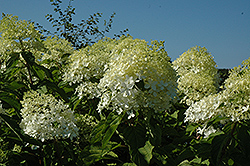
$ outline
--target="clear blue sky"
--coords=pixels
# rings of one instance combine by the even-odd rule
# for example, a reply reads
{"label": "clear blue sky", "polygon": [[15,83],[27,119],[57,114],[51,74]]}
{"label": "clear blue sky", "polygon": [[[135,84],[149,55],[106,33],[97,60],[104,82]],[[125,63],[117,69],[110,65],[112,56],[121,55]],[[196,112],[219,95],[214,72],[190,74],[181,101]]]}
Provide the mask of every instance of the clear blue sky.
{"label": "clear blue sky", "polygon": [[[103,18],[108,19],[113,12],[116,12],[112,31],[107,35],[112,37],[114,33],[119,33],[119,31],[128,28],[130,34],[135,38],[144,39],[148,41],[153,40],[165,40],[165,47],[170,57],[174,60],[181,54],[193,46],[205,46],[213,56],[219,68],[231,68],[240,65],[242,61],[250,57],[250,0],[74,0],[72,4],[76,9],[76,15],[74,18],[74,23],[78,23],[82,19],[87,19],[89,15],[98,12],[103,13]],[[50,25],[45,18],[46,14],[50,13],[54,14],[53,8],[50,4],[49,0],[0,0],[0,11],[9,14],[17,15],[21,19],[31,20],[39,23],[50,30]],[[68,4],[68,0],[64,0],[63,8]]]}

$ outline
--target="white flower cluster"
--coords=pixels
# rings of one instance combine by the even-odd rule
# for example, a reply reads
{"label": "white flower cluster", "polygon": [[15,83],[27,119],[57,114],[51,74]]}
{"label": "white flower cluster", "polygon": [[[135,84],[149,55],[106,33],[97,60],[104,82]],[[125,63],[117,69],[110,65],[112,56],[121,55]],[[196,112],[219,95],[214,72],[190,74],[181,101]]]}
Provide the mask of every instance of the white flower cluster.
{"label": "white flower cluster", "polygon": [[206,48],[202,48],[196,46],[183,53],[182,55],[173,62],[174,68],[177,72],[179,76],[178,81],[178,86],[179,92],[180,94],[184,94],[185,96],[182,101],[184,101],[187,105],[191,105],[193,102],[198,101],[204,97],[217,92],[219,86],[218,81],[219,81],[217,73],[216,64],[213,59],[212,55],[208,52]]}
{"label": "white flower cluster", "polygon": [[98,105],[98,110],[100,111],[104,109],[117,110],[119,114],[124,110],[131,113],[130,115],[133,116],[132,110],[136,110],[142,107],[148,107],[158,111],[169,109],[170,101],[175,97],[177,86],[177,78],[175,70],[171,67],[170,59],[164,49],[164,42],[152,41],[150,46],[145,40],[134,39],[130,36],[124,36],[117,40],[106,38],[93,45],[75,52],[75,53],[70,56],[70,62],[66,72],[64,75],[64,80],[71,83],[76,83],[80,84],[76,90],[80,98],[81,97],[87,95],[91,98],[95,97],[99,97],[101,100]]}
{"label": "white flower cluster", "polygon": [[[2,18],[0,21],[0,73],[3,73],[6,69],[6,67],[7,61],[11,58],[10,54],[13,53],[17,53],[16,56],[18,56],[21,61],[24,61],[23,57],[19,54],[23,51],[28,51],[35,52],[36,48],[40,45],[37,39],[39,39],[41,35],[38,31],[35,30],[34,24],[28,21],[23,20],[19,20],[17,16],[13,16],[8,14],[6,15],[3,14]],[[22,67],[25,65],[19,61],[16,65],[21,68],[22,68],[22,73],[28,73],[27,69]],[[19,72],[18,72],[14,75],[21,77]]]}
{"label": "white flower cluster", "polygon": [[[168,109],[170,105],[170,102],[176,94],[177,84],[176,82],[177,78],[176,73],[172,67],[170,62],[170,58],[167,56],[167,52],[163,49],[164,43],[162,42],[152,41],[151,45],[148,45],[146,41],[132,38],[133,37],[128,37],[121,40],[119,44],[114,49],[112,53],[112,58],[109,64],[109,69],[105,73],[98,86],[101,91],[102,96],[98,106],[99,111],[106,109],[118,110],[118,114],[123,111],[130,111],[130,116],[133,116],[132,110],[136,110],[145,107],[153,108],[156,111],[162,111]],[[111,103],[112,107],[109,107]]]}
{"label": "white flower cluster", "polygon": [[223,95],[222,97],[221,93],[217,93],[219,94],[214,94],[207,96],[203,98],[199,101],[194,103],[186,110],[185,115],[185,122],[195,122],[193,123],[205,122],[207,121],[213,117],[219,115],[221,115],[222,112],[220,107],[224,100]]}
{"label": "white flower cluster", "polygon": [[229,77],[225,82],[225,89],[223,93],[225,99],[223,108],[223,112],[226,116],[230,117],[231,120],[236,121],[242,120],[245,119],[250,119],[250,107],[249,109],[250,101],[250,58],[245,61],[243,61],[242,66],[236,67],[232,70]]}
{"label": "white flower cluster", "polygon": [[198,123],[199,122],[206,123],[210,119],[215,116],[227,117],[229,120],[233,121],[250,120],[250,107],[249,109],[250,101],[250,67],[250,58],[243,62],[243,66],[235,67],[230,73],[229,78],[225,80],[224,90],[216,94],[210,95],[193,104],[187,109],[185,113],[186,117],[185,116],[185,121]]}
{"label": "white flower cluster", "polygon": [[[50,68],[53,66],[61,66],[63,59],[63,55],[68,54],[73,54],[73,48],[69,42],[56,36],[54,37],[48,36],[45,41],[40,40],[41,34],[35,29],[34,24],[28,21],[23,20],[19,20],[17,16],[8,15],[8,14],[3,16],[2,20],[0,20],[0,61],[3,66],[9,57],[8,55],[13,52],[18,53],[22,51],[28,51],[32,52],[36,59],[37,63],[42,63],[43,66]],[[19,58],[23,60],[22,57]]]}
{"label": "white flower cluster", "polygon": [[51,36],[47,37],[45,41],[42,42],[43,46],[44,47],[38,50],[34,50],[33,52],[36,57],[37,60],[43,63],[42,64],[42,65],[47,68],[50,68],[54,66],[59,66],[62,64],[63,56],[66,54],[72,54],[74,50],[70,43],[67,40],[63,39],[62,39],[56,36],[52,37]]}
{"label": "white flower cluster", "polygon": [[26,50],[28,49],[32,49],[34,44],[36,43],[36,39],[41,37],[40,36],[39,32],[35,30],[33,23],[23,20],[18,20],[18,17],[7,14],[8,15],[4,15],[0,21],[0,35],[1,33],[0,42],[0,56],[1,54],[0,59],[5,59],[6,54],[12,52],[19,52],[24,49]]}
{"label": "white flower cluster", "polygon": [[42,141],[58,138],[68,138],[72,139],[78,135],[78,129],[75,124],[75,120],[73,112],[71,109],[60,100],[55,99],[52,95],[39,93],[36,91],[30,91],[25,94],[23,100],[21,103],[23,108],[21,110],[22,120],[20,126],[25,133],[33,137]]}
{"label": "white flower cluster", "polygon": [[91,78],[94,78],[98,79],[102,78],[105,71],[105,68],[110,59],[111,52],[116,44],[115,40],[109,38],[105,38],[105,39],[99,41],[91,46],[78,50],[75,51],[69,58],[69,63],[65,70],[64,79],[66,81],[74,84],[77,83],[81,83],[85,81],[90,81]]}
{"label": "white flower cluster", "polygon": [[211,125],[207,127],[207,124],[205,124],[205,126],[204,124],[202,128],[200,127],[197,128],[197,133],[201,135],[204,135],[204,138],[208,138],[210,134],[211,134],[215,133],[219,131],[219,128],[218,130],[214,129],[215,128]]}
{"label": "white flower cluster", "polygon": [[65,69],[65,74],[63,75],[63,79],[71,84],[79,83],[80,85],[76,88],[76,92],[80,98],[84,96],[89,96],[87,97],[92,98],[100,96],[100,93],[97,87],[98,82],[100,78],[102,78],[106,68],[110,60],[111,54],[112,51],[117,42],[117,41],[109,38],[105,38],[102,40],[100,40],[96,43],[91,46],[78,50],[75,51],[69,58],[69,62]]}
{"label": "white flower cluster", "polygon": [[75,90],[75,92],[79,95],[77,96],[81,99],[83,96],[87,96],[89,98],[87,99],[92,99],[96,97],[98,97],[102,94],[101,93],[97,86],[98,86],[98,83],[95,82],[93,83],[89,81],[88,81],[81,83]]}

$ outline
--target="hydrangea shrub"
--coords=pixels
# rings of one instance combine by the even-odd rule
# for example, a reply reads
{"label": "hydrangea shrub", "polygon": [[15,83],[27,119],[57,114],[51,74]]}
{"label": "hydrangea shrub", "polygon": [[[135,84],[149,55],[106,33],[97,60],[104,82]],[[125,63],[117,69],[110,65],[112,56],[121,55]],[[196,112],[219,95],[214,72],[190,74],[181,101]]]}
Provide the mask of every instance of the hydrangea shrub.
{"label": "hydrangea shrub", "polygon": [[250,121],[249,119],[250,59],[243,62],[242,66],[237,67],[232,70],[228,79],[220,84],[224,86],[218,93],[218,82],[216,65],[210,53],[205,48],[194,47],[184,53],[172,64],[164,48],[164,42],[153,41],[149,43],[144,40],[134,39],[130,36],[123,36],[118,39],[105,38],[92,45],[75,51],[69,42],[56,36],[44,37],[37,32],[31,22],[19,20],[16,16],[8,15],[3,15],[0,25],[0,137],[0,160],[7,165],[104,165],[186,165],[239,165],[247,165],[249,160]]}
{"label": "hydrangea shrub", "polygon": [[123,111],[131,112],[131,116],[135,115],[131,111],[143,108],[150,108],[156,111],[162,111],[168,109],[176,93],[177,84],[176,82],[177,78],[175,70],[171,67],[170,59],[164,49],[164,43],[162,42],[152,41],[150,46],[145,40],[134,39],[130,36],[123,36],[118,40],[106,38],[93,45],[75,52],[75,53],[70,56],[70,62],[67,71],[64,76],[64,79],[72,84],[77,83],[81,84],[75,89],[80,98],[85,95],[88,95],[90,99],[96,97],[101,99],[98,105],[98,110],[100,111],[104,109],[115,110],[119,113]]}

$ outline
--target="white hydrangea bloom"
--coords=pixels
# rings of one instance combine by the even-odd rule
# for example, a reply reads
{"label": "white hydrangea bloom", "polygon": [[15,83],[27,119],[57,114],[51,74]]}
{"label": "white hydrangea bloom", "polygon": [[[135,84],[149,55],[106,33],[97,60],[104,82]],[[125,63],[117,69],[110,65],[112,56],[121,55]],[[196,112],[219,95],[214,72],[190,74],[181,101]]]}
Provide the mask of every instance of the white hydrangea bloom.
{"label": "white hydrangea bloom", "polygon": [[243,66],[235,67],[230,73],[229,78],[225,80],[224,90],[217,94],[213,94],[204,98],[197,102],[192,104],[185,112],[186,117],[185,118],[185,122],[193,122],[197,123],[200,122],[205,123],[213,117],[218,115],[222,117],[226,117],[232,121],[250,120],[250,107],[249,109],[250,101],[250,67],[250,58],[243,62]]}
{"label": "white hydrangea bloom", "polygon": [[223,94],[224,95],[226,99],[224,103],[223,110],[224,114],[231,118],[231,120],[236,121],[242,120],[245,119],[250,119],[250,107],[249,109],[250,101],[250,58],[245,61],[243,61],[242,66],[236,67],[230,72],[230,76],[229,77],[225,82],[225,90]]}
{"label": "white hydrangea bloom", "polygon": [[77,92],[80,99],[84,96],[87,96],[89,100],[90,99],[93,99],[95,97],[99,97],[101,94],[97,86],[98,84],[96,83],[88,82],[84,82],[80,84],[75,90]]}
{"label": "white hydrangea bloom", "polygon": [[208,138],[210,134],[211,134],[215,133],[219,131],[219,129],[215,130],[217,129],[214,129],[214,128],[211,124],[208,128],[207,125],[208,124],[203,125],[202,129],[201,127],[199,127],[197,129],[197,133],[201,135],[204,135],[204,138]]}
{"label": "white hydrangea bloom", "polygon": [[168,109],[170,105],[170,101],[176,96],[177,81],[176,73],[172,67],[167,53],[163,48],[164,42],[153,41],[151,46],[145,40],[133,39],[132,37],[128,37],[122,39],[112,52],[112,59],[110,60],[109,67],[98,85],[102,95],[101,100],[98,106],[99,111],[105,108],[108,109],[115,109],[119,113],[123,111],[127,111],[130,117],[134,116],[132,110],[136,110],[142,107],[148,107],[153,109],[156,111],[162,111]]}
{"label": "white hydrangea bloom", "polygon": [[97,89],[98,80],[103,77],[104,72],[105,74],[105,69],[110,61],[111,53],[113,49],[117,42],[116,40],[108,38],[99,41],[93,45],[76,51],[69,57],[69,63],[66,67],[65,69],[65,73],[63,76],[64,81],[68,82],[71,84],[79,83],[80,85],[76,88],[76,92],[80,98],[84,96],[88,96],[90,98],[96,97],[100,96],[100,93],[98,87]]}
{"label": "white hydrangea bloom", "polygon": [[22,20],[18,20],[18,16],[6,15],[0,21],[0,56],[0,61],[8,59],[8,54],[14,52],[18,53],[22,51],[28,51],[32,52],[35,57],[37,62],[44,62],[45,59],[47,63],[42,63],[42,65],[48,68],[55,66],[59,66],[62,62],[62,56],[65,54],[69,54],[73,53],[73,48],[69,42],[64,39],[61,39],[56,36],[54,37],[47,37],[45,41],[40,41],[41,34],[35,29],[34,24],[28,21]]}
{"label": "white hydrangea bloom", "polygon": [[[27,51],[36,52],[33,50],[38,50],[36,49],[40,47],[39,41],[38,41],[41,35],[37,30],[35,30],[34,24],[28,21],[24,20],[19,20],[17,16],[13,16],[8,14],[7,15],[3,15],[1,20],[0,21],[0,71],[1,73],[5,71],[6,69],[6,64],[10,57],[11,58],[10,54],[13,53],[17,53],[16,56],[22,52],[23,51]],[[20,61],[18,62],[17,66],[23,68],[22,71],[24,73],[28,73],[27,69],[25,67],[24,69],[24,64],[20,62],[22,61],[24,62],[23,56],[19,56]],[[20,73],[16,73],[16,75],[20,75]]]}
{"label": "white hydrangea bloom", "polygon": [[5,57],[8,53],[13,52],[19,52],[22,50],[28,50],[33,49],[33,45],[36,44],[36,39],[40,39],[40,35],[39,32],[35,30],[33,23],[23,20],[18,20],[18,17],[7,14],[8,15],[4,15],[0,21],[0,35],[1,33],[0,42],[0,56],[0,60],[5,59]]}
{"label": "white hydrangea bloom", "polygon": [[23,107],[21,110],[22,120],[20,126],[24,131],[27,134],[33,137],[42,141],[58,138],[70,138],[72,139],[78,135],[78,129],[75,124],[75,120],[73,112],[71,109],[60,100],[55,99],[52,95],[45,94],[41,94],[36,91],[30,91],[25,94],[23,100],[21,103]]}
{"label": "white hydrangea bloom", "polygon": [[177,78],[176,74],[169,61],[171,61],[163,47],[164,43],[153,41],[152,45],[148,45],[146,41],[137,39],[133,40],[131,36],[126,37],[124,36],[117,40],[106,38],[93,45],[75,52],[70,57],[70,61],[63,78],[66,81],[72,84],[78,83],[80,85],[76,88],[76,92],[80,97],[87,96],[90,98],[97,97],[101,99],[98,106],[98,110],[108,109],[115,110],[119,113],[126,110],[130,117],[135,116],[131,110],[136,110],[140,107],[149,107],[154,109],[157,111],[169,108],[170,102],[176,94],[177,83],[176,82]]}
{"label": "white hydrangea bloom", "polygon": [[64,76],[64,80],[71,83],[81,83],[85,81],[89,81],[90,79],[94,77],[94,78],[98,79],[102,78],[105,71],[105,67],[109,61],[111,52],[114,46],[116,41],[109,38],[105,38],[105,39],[99,41],[93,45],[79,50],[76,50],[69,58],[69,63],[67,67],[66,65],[66,68]]}
{"label": "white hydrangea bloom", "polygon": [[193,123],[205,122],[215,116],[220,115],[222,114],[220,106],[224,101],[224,99],[220,92],[219,94],[214,94],[203,98],[199,101],[192,104],[191,105],[186,111],[184,114],[185,114],[185,122],[195,122]]}
{"label": "white hydrangea bloom", "polygon": [[[49,36],[42,43],[44,48],[42,48],[38,50],[34,50],[34,55],[35,55],[38,62],[42,62],[42,65],[47,68],[50,68],[54,66],[59,66],[62,64],[63,56],[63,55],[68,54],[72,54],[73,52],[74,51],[72,45],[71,47],[71,43],[64,39],[62,39],[56,36],[53,37]],[[44,62],[46,63],[43,63]]]}
{"label": "white hydrangea bloom", "polygon": [[174,68],[177,72],[179,76],[178,83],[179,94],[184,94],[185,96],[182,101],[185,101],[186,105],[191,105],[193,102],[198,101],[204,97],[216,93],[219,86],[218,81],[219,81],[217,73],[216,64],[213,59],[212,55],[209,53],[205,47],[201,48],[196,46],[183,53],[180,57],[176,59],[173,63]]}

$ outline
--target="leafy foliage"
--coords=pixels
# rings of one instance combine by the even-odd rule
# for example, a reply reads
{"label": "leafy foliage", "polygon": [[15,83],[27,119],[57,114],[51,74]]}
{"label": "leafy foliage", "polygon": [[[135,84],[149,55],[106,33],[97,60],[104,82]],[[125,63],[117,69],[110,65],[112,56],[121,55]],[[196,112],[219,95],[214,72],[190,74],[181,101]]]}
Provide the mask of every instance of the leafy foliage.
{"label": "leafy foliage", "polygon": [[[36,32],[32,22],[18,20],[17,16],[3,15],[0,30],[0,46],[7,46],[0,49],[0,165],[121,165],[125,166],[166,165],[180,166],[191,165],[248,165],[250,158],[249,88],[249,73],[250,59],[243,62],[242,66],[237,67],[230,71],[221,71],[219,82],[213,81],[223,86],[214,94],[207,94],[195,103],[188,105],[182,102],[185,96],[180,94],[176,95],[177,80],[176,73],[164,48],[164,42],[153,41],[149,46],[146,41],[134,39],[130,36],[122,36],[118,39],[105,38],[92,45],[81,45],[89,41],[87,40],[78,43],[77,33],[68,34],[64,33],[64,37],[68,42],[58,37],[44,37]],[[59,22],[48,16],[52,23],[59,28],[66,27],[66,32],[78,31],[71,23],[75,8],[69,5],[64,14],[60,8],[61,0],[51,1],[55,8],[55,12],[59,13]],[[191,77],[195,81],[207,78],[215,79],[216,70],[210,55],[204,48],[192,48],[198,58],[211,60],[211,76],[207,73]],[[194,63],[190,66],[186,65],[184,72],[192,72],[192,67],[202,65]],[[99,21],[96,14],[89,22],[84,22],[87,26]],[[104,31],[86,31],[90,34],[104,35]],[[106,104],[100,112],[98,108],[100,101]],[[189,86],[190,93],[198,89]],[[125,103],[138,103],[131,107]],[[186,60],[184,55],[182,61],[190,61],[190,57]],[[201,85],[205,94],[206,86]],[[71,47],[82,48],[77,50]],[[109,84],[105,84],[104,78]],[[15,32],[11,31],[14,26]],[[89,28],[94,30],[94,26]]]}
{"label": "leafy foliage", "polygon": [[[83,48],[89,45],[91,45],[104,37],[106,33],[107,33],[111,30],[114,17],[115,17],[115,13],[112,13],[109,19],[104,21],[103,29],[101,29],[100,22],[101,19],[103,14],[98,12],[93,14],[89,16],[89,18],[85,20],[81,20],[81,22],[77,24],[73,23],[73,17],[76,13],[75,12],[75,8],[70,4],[74,1],[73,0],[69,0],[69,4],[64,11],[61,8],[61,4],[64,3],[60,0],[50,0],[52,6],[54,6],[54,12],[58,14],[58,18],[54,17],[51,13],[46,15],[46,19],[50,22],[55,29],[55,30],[54,34],[64,38],[69,42],[71,43],[74,48],[79,49]],[[45,29],[40,25],[38,23],[38,28],[40,28],[42,32],[43,32],[50,34],[52,33]],[[119,37],[124,34],[129,30],[127,29],[120,31],[120,34],[114,36]]]}

